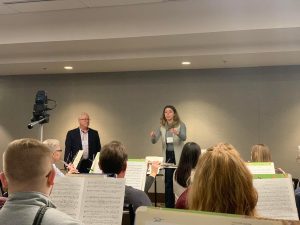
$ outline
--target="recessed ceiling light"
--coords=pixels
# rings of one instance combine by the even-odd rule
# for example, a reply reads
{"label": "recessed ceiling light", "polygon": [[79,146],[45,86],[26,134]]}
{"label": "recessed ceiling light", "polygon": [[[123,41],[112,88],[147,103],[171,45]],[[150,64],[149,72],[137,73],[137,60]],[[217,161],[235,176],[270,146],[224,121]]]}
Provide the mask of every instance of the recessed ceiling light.
{"label": "recessed ceiling light", "polygon": [[65,66],[64,69],[67,70],[72,70],[74,68],[71,66]]}
{"label": "recessed ceiling light", "polygon": [[185,65],[190,65],[192,63],[188,61],[184,61],[180,64]]}

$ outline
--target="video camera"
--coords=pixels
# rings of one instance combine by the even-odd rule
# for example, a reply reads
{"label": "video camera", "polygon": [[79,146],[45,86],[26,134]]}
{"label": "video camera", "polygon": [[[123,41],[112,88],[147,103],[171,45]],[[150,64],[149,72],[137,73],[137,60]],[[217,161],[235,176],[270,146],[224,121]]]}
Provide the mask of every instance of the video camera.
{"label": "video camera", "polygon": [[54,109],[56,106],[56,102],[53,100],[49,99],[49,101],[51,101],[55,102],[55,106],[52,108],[48,108],[48,100],[46,91],[40,90],[36,93],[35,102],[35,103],[33,107],[33,116],[30,124],[27,125],[28,129],[32,129],[34,125],[39,124],[49,123],[49,114],[47,114],[47,111],[50,110]]}

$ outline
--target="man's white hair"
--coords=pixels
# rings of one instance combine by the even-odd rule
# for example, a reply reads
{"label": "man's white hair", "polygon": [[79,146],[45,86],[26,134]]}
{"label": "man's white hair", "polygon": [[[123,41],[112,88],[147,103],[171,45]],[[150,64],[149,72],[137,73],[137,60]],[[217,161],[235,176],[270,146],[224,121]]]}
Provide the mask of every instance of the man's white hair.
{"label": "man's white hair", "polygon": [[48,139],[44,141],[43,144],[44,144],[53,152],[60,150],[61,150],[61,148],[59,140],[55,139]]}

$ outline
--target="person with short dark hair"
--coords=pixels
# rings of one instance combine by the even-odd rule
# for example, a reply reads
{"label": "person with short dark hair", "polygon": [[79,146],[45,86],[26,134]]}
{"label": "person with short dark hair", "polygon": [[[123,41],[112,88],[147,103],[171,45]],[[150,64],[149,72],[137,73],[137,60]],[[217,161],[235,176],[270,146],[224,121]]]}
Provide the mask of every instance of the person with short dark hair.
{"label": "person with short dark hair", "polygon": [[[0,174],[1,181],[4,186],[8,187],[9,196],[6,202],[0,212],[0,217],[1,225],[32,225],[36,216],[43,215],[42,220],[43,225],[77,225],[82,224],[64,213],[57,210],[49,198],[50,193],[54,184],[55,172],[52,166],[52,153],[47,146],[36,140],[26,138],[11,142],[3,155],[3,164],[4,172]],[[44,214],[40,214],[38,210],[46,210]]]}
{"label": "person with short dark hair", "polygon": [[[126,173],[128,156],[124,147],[121,142],[117,141],[113,141],[103,146],[100,156],[99,161],[99,167],[104,173],[109,174],[116,174],[118,178],[124,178]],[[124,204],[132,204],[134,211],[140,206],[151,206],[152,204],[149,198],[146,193],[142,191],[126,185],[125,187],[125,191]]]}

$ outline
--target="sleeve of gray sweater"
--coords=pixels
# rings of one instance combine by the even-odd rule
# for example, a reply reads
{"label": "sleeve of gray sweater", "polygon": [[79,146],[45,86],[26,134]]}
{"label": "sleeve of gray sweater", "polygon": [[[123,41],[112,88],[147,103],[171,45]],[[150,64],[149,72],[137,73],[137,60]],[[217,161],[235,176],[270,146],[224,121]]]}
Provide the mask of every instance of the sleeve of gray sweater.
{"label": "sleeve of gray sweater", "polygon": [[182,141],[185,141],[186,139],[186,127],[184,123],[182,121],[180,124],[180,128],[178,136]]}
{"label": "sleeve of gray sweater", "polygon": [[161,132],[159,127],[158,129],[156,129],[155,133],[154,131],[155,135],[154,138],[152,135],[151,140],[152,144],[155,144],[159,139],[161,135]]}
{"label": "sleeve of gray sweater", "polygon": [[147,193],[152,185],[155,179],[154,177],[149,175],[149,176],[146,177],[146,179],[144,191],[145,192]]}

